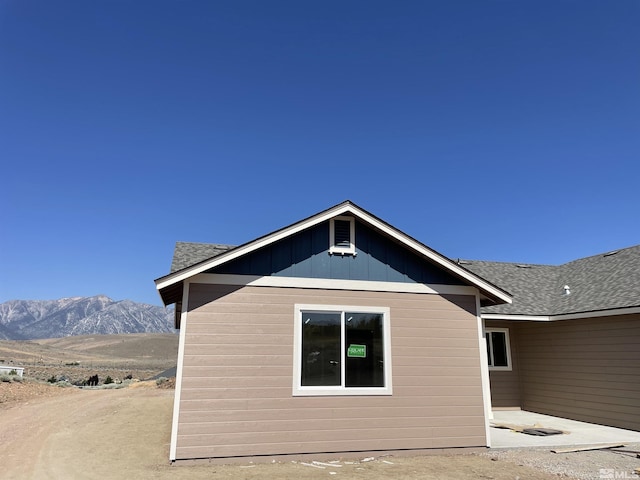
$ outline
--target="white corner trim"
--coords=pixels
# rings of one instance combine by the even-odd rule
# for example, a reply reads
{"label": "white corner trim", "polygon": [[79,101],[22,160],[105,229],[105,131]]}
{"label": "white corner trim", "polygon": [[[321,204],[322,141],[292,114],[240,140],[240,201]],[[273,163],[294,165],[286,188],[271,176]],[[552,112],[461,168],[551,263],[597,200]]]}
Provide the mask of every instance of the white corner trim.
{"label": "white corner trim", "polygon": [[206,262],[198,264],[156,280],[156,288],[160,290],[229,261],[244,255],[313,226],[341,215],[350,214],[373,226],[384,233],[448,270],[453,272],[481,290],[507,303],[512,303],[512,297],[501,289],[470,272],[449,259],[435,252],[409,236],[390,226],[351,204],[344,203],[322,213],[249,243],[217,256]]}
{"label": "white corner trim", "polygon": [[199,274],[190,279],[190,283],[272,287],[336,290],[349,290],[406,293],[411,293],[448,295],[475,295],[478,291],[475,287],[452,285],[393,282],[383,282],[359,280],[345,280],[299,277],[264,276],[221,274]]}
{"label": "white corner trim", "polygon": [[170,443],[170,453],[169,458],[171,462],[176,461],[177,445],[177,440],[181,397],[181,393],[183,374],[184,355],[186,339],[187,317],[189,290],[189,282],[185,282],[183,288],[183,308],[181,312],[178,355],[177,359],[176,376],[176,381],[174,399],[171,436]]}
{"label": "white corner trim", "polygon": [[480,314],[480,298],[476,294],[476,311],[478,335],[479,345],[481,378],[483,398],[485,427],[486,446],[491,448],[490,420],[493,420],[493,413],[491,399],[491,394],[490,379],[488,365],[488,359],[486,345],[484,322]]}

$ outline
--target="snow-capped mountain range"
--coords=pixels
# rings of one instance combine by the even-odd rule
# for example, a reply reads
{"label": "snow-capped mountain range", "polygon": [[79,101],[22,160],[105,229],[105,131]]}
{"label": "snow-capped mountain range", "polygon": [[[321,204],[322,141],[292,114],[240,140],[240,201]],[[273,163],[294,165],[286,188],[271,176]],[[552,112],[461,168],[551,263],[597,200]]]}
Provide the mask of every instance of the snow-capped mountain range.
{"label": "snow-capped mountain range", "polygon": [[103,295],[89,297],[77,297],[54,300],[12,300],[0,304],[0,339],[11,340],[22,340],[62,337],[76,335],[142,333],[160,333],[175,332],[173,325],[173,308],[169,309],[157,306],[133,302],[129,300],[115,301]]}

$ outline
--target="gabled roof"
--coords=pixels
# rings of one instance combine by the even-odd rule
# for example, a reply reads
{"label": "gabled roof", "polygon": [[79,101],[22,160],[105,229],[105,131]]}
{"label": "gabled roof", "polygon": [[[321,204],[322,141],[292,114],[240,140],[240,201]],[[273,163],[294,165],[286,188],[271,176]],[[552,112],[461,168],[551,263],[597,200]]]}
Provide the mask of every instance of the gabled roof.
{"label": "gabled roof", "polygon": [[170,272],[172,273],[183,269],[219,255],[236,247],[231,245],[198,243],[188,242],[176,242]]}
{"label": "gabled roof", "polygon": [[[463,266],[494,283],[508,289],[513,295],[513,303],[509,305],[496,305],[483,308],[483,314],[493,314],[539,316],[559,316],[640,307],[640,245],[579,259],[559,266],[477,261],[459,261]],[[565,291],[565,286],[569,287],[569,295]]]}
{"label": "gabled roof", "polygon": [[398,242],[415,253],[460,279],[465,283],[479,289],[484,303],[494,304],[512,301],[509,293],[459,265],[446,257],[395,228],[349,201],[346,201],[317,214],[240,246],[197,244],[179,243],[176,247],[171,273],[156,280],[156,287],[166,305],[179,301],[182,295],[182,283],[189,278],[248,254],[320,223],[341,215],[351,215]]}
{"label": "gabled roof", "polygon": [[499,305],[482,308],[482,313],[499,313],[525,315],[548,315],[549,309],[549,301],[552,297],[557,266],[538,265],[469,260],[459,260],[461,265],[493,283],[504,288],[508,287],[513,296],[513,303],[507,306]]}

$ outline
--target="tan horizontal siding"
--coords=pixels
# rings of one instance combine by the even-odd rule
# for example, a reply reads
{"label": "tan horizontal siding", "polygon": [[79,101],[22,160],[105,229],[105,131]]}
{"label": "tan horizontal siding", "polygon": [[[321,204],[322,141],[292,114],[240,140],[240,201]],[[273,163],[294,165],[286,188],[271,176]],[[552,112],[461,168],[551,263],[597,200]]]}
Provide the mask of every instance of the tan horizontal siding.
{"label": "tan horizontal siding", "polygon": [[492,407],[499,408],[521,408],[519,373],[518,350],[519,339],[517,333],[517,325],[512,322],[489,320],[485,320],[485,328],[508,328],[510,341],[512,369],[510,371],[498,370],[489,370],[490,381],[491,401]]}
{"label": "tan horizontal siding", "polygon": [[612,375],[603,380],[597,378],[593,374],[585,373],[569,373],[563,372],[557,374],[552,378],[540,374],[532,373],[527,375],[528,381],[544,385],[549,389],[560,390],[558,391],[567,390],[580,395],[596,395],[611,397],[617,397],[625,398],[634,393],[640,397],[640,384],[633,382],[635,376],[616,376]]}
{"label": "tan horizontal siding", "polygon": [[640,430],[640,335],[640,315],[626,315],[621,316],[539,323],[529,322],[518,325],[519,338],[526,338],[519,349],[521,387],[523,408],[532,411],[635,430]]}
{"label": "tan horizontal siding", "polygon": [[[403,438],[395,442],[398,450],[414,450],[468,447],[468,436],[438,436],[438,432],[434,431],[418,432],[417,437]],[[363,452],[370,451],[389,451],[388,441],[381,439],[372,439],[363,437],[352,440],[337,439],[327,440],[321,443],[327,449],[317,453]],[[219,444],[212,437],[211,442],[217,445],[215,450],[218,457],[255,456],[255,450],[251,444],[242,442],[244,440],[250,442],[250,438],[235,440],[239,442],[235,444],[227,442]],[[276,455],[306,454],[306,443],[293,441],[287,442],[283,439],[280,443],[276,442],[264,444],[264,449],[269,451]],[[180,449],[180,458],[190,459],[205,458],[211,458],[211,447],[207,446],[196,445],[194,446],[185,446]]]}
{"label": "tan horizontal siding", "polygon": [[557,387],[554,387],[547,390],[541,389],[530,396],[529,401],[533,402],[537,400],[542,401],[547,401],[558,406],[565,405],[570,405],[572,409],[583,408],[590,410],[607,410],[602,414],[609,419],[612,412],[627,414],[632,414],[637,411],[637,397],[633,396],[614,396],[603,393],[596,395],[589,393],[583,393],[570,388],[563,390]]}
{"label": "tan horizontal siding", "polygon": [[[288,431],[285,422],[278,422],[261,431],[256,425],[264,426],[262,422],[242,422],[243,426],[250,431],[239,431],[235,422],[235,429],[213,433],[196,433],[182,436],[183,447],[208,445],[224,446],[229,444],[244,445],[251,447],[252,455],[255,455],[256,439],[266,445],[278,442],[284,442],[297,445],[301,452],[307,453],[309,446],[309,437],[312,436],[315,444],[323,444],[323,451],[335,442],[361,442],[365,445],[378,437],[378,445],[390,443],[390,438],[423,442],[427,432],[429,437],[436,437],[440,439],[448,437],[459,437],[462,429],[456,426],[442,427],[427,425],[401,427],[393,426],[384,427],[384,422],[359,426],[355,429],[353,424],[345,426],[344,421],[331,424],[327,422],[315,424],[307,427],[307,420],[299,422]],[[478,427],[471,419],[468,425],[463,426],[465,430],[470,430],[473,434],[483,436],[485,427]],[[386,438],[379,438],[381,428],[385,430]],[[343,424],[343,428],[339,429],[331,427]],[[366,445],[358,449],[367,449]],[[321,429],[313,429],[314,425]]]}
{"label": "tan horizontal siding", "polygon": [[[245,417],[240,420],[244,423],[245,427],[256,433],[262,434],[266,433],[271,434],[275,428],[279,431],[305,435],[307,431],[319,432],[323,431],[337,433],[338,437],[343,439],[354,430],[351,422],[345,422],[343,418],[306,418],[302,421],[289,418],[270,419],[260,418],[249,420]],[[375,425],[368,425],[373,430],[386,429],[388,434],[395,429],[426,429],[439,428],[450,429],[456,427],[468,428],[476,426],[475,417],[467,417],[459,416],[455,418],[417,417],[412,415],[403,417],[395,416],[376,419]],[[213,430],[218,434],[234,434],[238,432],[237,420],[225,419],[228,421],[208,422],[198,421],[191,426],[191,435],[210,435]],[[359,428],[358,434],[362,433],[365,429]],[[378,432],[368,432],[375,436]],[[353,419],[362,418],[356,416],[349,418]]]}
{"label": "tan horizontal siding", "polygon": [[[228,421],[262,421],[267,422],[283,420],[291,420],[292,416],[289,409],[272,409],[237,410],[223,409],[203,411],[192,411],[184,412],[183,419],[184,423],[214,423]],[[433,425],[444,425],[455,424],[460,421],[466,423],[468,417],[476,417],[483,412],[476,406],[457,405],[457,415],[455,419],[450,418],[450,406],[433,406],[426,404],[421,417],[416,416],[415,406],[397,406],[387,412],[386,418],[410,418],[420,422],[424,416]],[[356,420],[370,418],[375,407],[361,408],[360,407],[326,408],[320,407],[311,409],[304,415],[307,420],[326,420],[338,418],[348,418]]]}
{"label": "tan horizontal siding", "polygon": [[[415,399],[407,396],[394,396],[347,396],[339,398],[322,396],[314,397],[292,397],[273,399],[265,402],[264,399],[247,397],[241,404],[230,401],[220,400],[217,404],[217,408],[235,410],[240,404],[242,409],[249,407],[253,409],[289,409],[302,402],[305,409],[329,408],[338,410],[342,408],[382,408],[389,405],[390,398],[393,398],[393,407],[415,407]],[[482,406],[477,404],[475,397],[451,397],[448,404],[443,404],[443,399],[436,396],[428,396],[421,401],[421,405],[429,408],[441,406],[443,407],[474,406],[479,408],[477,412],[482,412]],[[339,404],[327,402],[327,398],[340,400]],[[191,410],[197,410],[195,404]]]}
{"label": "tan horizontal siding", "polygon": [[[466,447],[482,446],[486,444],[476,317],[472,314],[476,297],[374,292],[329,291],[285,288],[190,285],[188,318],[184,325],[186,337],[177,447],[177,459],[300,453]],[[391,341],[393,356],[393,396],[336,396],[292,397],[294,304],[316,304],[390,307]]]}

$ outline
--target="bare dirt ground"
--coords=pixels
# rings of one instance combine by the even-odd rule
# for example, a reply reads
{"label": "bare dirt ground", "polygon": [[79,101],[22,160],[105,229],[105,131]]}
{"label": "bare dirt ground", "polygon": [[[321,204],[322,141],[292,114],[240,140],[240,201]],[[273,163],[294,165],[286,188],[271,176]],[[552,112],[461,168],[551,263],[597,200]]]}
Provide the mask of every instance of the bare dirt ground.
{"label": "bare dirt ground", "polygon": [[[0,479],[89,479],[109,480],[122,479],[280,479],[286,480],[340,478],[376,480],[389,478],[434,480],[439,479],[548,480],[562,478],[598,479],[603,478],[640,478],[634,471],[640,466],[640,445],[629,446],[619,452],[599,451],[557,455],[542,449],[492,450],[479,454],[408,457],[385,456],[370,460],[327,457],[324,465],[287,461],[263,464],[215,465],[211,464],[171,466],[168,460],[174,389],[173,381],[163,382],[159,388],[155,381],[135,382],[122,389],[63,388],[30,377],[21,382],[0,382],[0,444],[3,448],[0,464]],[[21,342],[0,342],[0,358],[11,358],[16,364],[43,352],[48,353],[51,367],[66,371],[66,363],[91,361],[93,370],[123,364],[156,373],[176,360],[170,352],[175,339],[113,338],[79,339],[75,338],[26,345]],[[607,469],[608,477],[602,477],[601,469]]]}
{"label": "bare dirt ground", "polygon": [[[171,466],[168,461],[173,395],[171,388],[160,388],[153,381],[135,383],[126,388],[115,390],[67,388],[27,382],[7,393],[13,383],[0,382],[0,392],[5,400],[0,406],[0,443],[5,449],[1,462],[0,479],[93,479],[106,480],[142,478],[175,480],[200,479],[260,479],[269,478],[286,480],[340,478],[378,480],[389,478],[400,479],[479,479],[512,480],[517,479],[548,480],[562,478],[640,478],[633,472],[640,464],[632,449],[621,452],[600,451],[558,455],[543,449],[493,450],[480,454],[405,457],[385,456],[369,460],[326,458],[325,465],[290,461],[261,464],[214,465],[210,464]],[[611,476],[602,477],[601,468],[606,468]]]}
{"label": "bare dirt ground", "polygon": [[[6,479],[96,479],[103,480],[140,478],[181,480],[192,479],[254,479],[275,478],[291,480],[300,478],[321,479],[336,477],[373,480],[391,477],[399,479],[523,479],[546,480],[557,477],[528,467],[475,455],[408,457],[383,457],[365,462],[352,460],[333,466],[311,466],[288,461],[264,464],[171,466],[168,461],[173,390],[157,388],[155,382],[141,382],[119,390],[98,390],[44,386],[49,392],[30,397],[24,394],[31,387],[38,391],[43,387],[26,382],[23,386],[19,399],[10,399],[0,405],[0,444],[5,446],[0,477]],[[14,384],[0,383],[0,390]]]}

